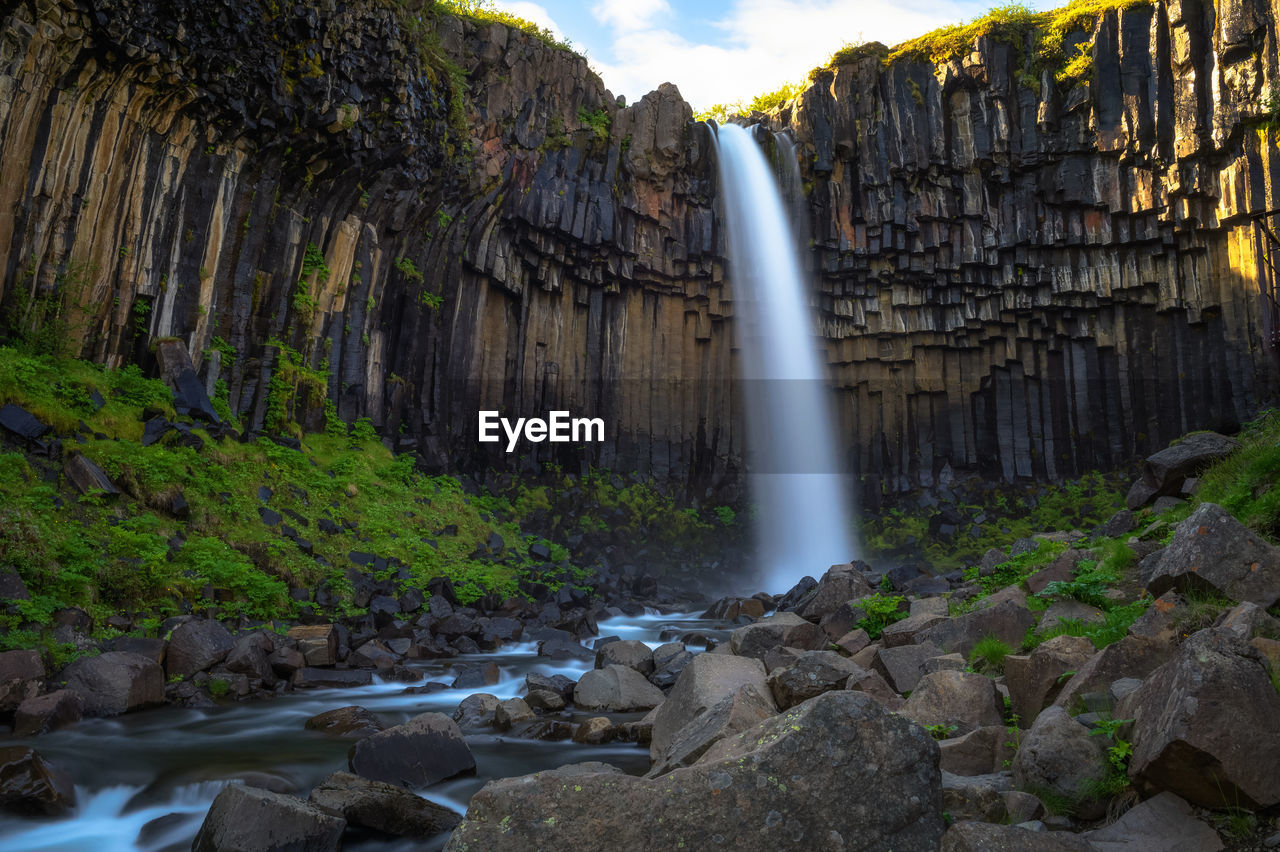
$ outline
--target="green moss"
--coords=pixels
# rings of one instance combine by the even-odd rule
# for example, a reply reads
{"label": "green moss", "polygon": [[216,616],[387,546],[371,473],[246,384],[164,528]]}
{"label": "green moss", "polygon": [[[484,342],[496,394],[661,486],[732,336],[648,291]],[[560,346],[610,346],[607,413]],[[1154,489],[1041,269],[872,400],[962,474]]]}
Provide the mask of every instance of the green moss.
{"label": "green moss", "polygon": [[1245,524],[1274,543],[1280,541],[1280,412],[1269,408],[1245,426],[1238,438],[1242,445],[1240,450],[1210,467],[1200,477],[1201,486],[1195,501],[1217,503]]}

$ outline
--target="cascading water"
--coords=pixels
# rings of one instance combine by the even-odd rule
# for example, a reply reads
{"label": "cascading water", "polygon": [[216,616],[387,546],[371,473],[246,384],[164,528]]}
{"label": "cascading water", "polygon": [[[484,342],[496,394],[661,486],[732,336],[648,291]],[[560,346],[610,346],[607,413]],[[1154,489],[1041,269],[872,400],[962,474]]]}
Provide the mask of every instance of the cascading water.
{"label": "cascading water", "polygon": [[854,558],[847,484],[838,462],[828,388],[821,367],[796,244],[783,201],[768,162],[749,131],[731,124],[717,128],[719,172],[732,280],[743,326],[741,342],[750,484],[759,510],[756,525],[766,589],[783,593],[807,574],[820,575],[828,566]]}

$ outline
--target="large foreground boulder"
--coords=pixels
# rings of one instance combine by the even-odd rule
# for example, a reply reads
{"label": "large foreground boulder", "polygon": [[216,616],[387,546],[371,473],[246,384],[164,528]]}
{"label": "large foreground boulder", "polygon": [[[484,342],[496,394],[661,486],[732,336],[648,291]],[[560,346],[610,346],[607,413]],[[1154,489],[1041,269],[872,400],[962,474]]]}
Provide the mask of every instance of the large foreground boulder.
{"label": "large foreground boulder", "polygon": [[712,747],[723,740],[754,727],[777,712],[773,699],[759,693],[754,686],[747,683],[699,715],[677,732],[663,759],[655,763],[647,775],[655,777],[680,767],[694,764]]}
{"label": "large foreground boulder", "polygon": [[88,716],[111,716],[163,703],[165,696],[165,679],[163,669],[153,660],[133,652],[114,651],[75,660],[60,675],[67,688],[81,695],[84,700],[83,713]]}
{"label": "large foreground boulder", "polygon": [[686,667],[670,693],[654,714],[650,752],[651,758],[656,761],[663,758],[678,732],[696,717],[744,685],[752,685],[761,696],[770,696],[764,665],[759,660],[725,655],[704,653],[696,656]]}
{"label": "large foreground boulder", "polygon": [[192,845],[193,852],[326,852],[339,849],[341,837],[346,825],[345,821],[295,797],[233,783],[224,788],[214,800]]}
{"label": "large foreground boulder", "polygon": [[587,764],[490,782],[472,798],[466,817],[445,846],[447,850],[510,849],[866,849],[932,850],[938,847],[943,832],[938,747],[922,728],[888,712],[866,694],[831,691],[721,743],[720,757],[649,780],[628,776],[602,764]]}
{"label": "large foreground boulder", "polygon": [[348,759],[350,771],[363,777],[414,788],[427,786],[442,780],[474,772],[475,760],[457,724],[446,715],[431,712],[418,715],[401,725],[392,727],[358,741],[350,749]]}
{"label": "large foreground boulder", "polygon": [[309,800],[325,812],[344,818],[349,825],[359,826],[390,835],[424,838],[452,830],[462,819],[457,813],[420,797],[402,787],[368,779],[345,772],[335,772],[312,790]]}
{"label": "large foreground boulder", "polygon": [[1266,808],[1280,803],[1280,738],[1276,734],[1276,723],[1280,716],[1280,700],[1257,649],[1229,630],[1203,630],[1186,639],[1177,657],[1152,673],[1140,688],[1123,700],[1119,713],[1134,719],[1132,735],[1133,751],[1129,766],[1130,776],[1137,782],[1159,790],[1173,791],[1191,803],[1210,808]]}
{"label": "large foreground boulder", "polygon": [[1143,578],[1149,591],[1158,597],[1169,590],[1211,592],[1224,595],[1237,602],[1251,602],[1265,609],[1280,600],[1280,550],[1263,540],[1219,506],[1204,502],[1176,528],[1174,535],[1151,573]]}

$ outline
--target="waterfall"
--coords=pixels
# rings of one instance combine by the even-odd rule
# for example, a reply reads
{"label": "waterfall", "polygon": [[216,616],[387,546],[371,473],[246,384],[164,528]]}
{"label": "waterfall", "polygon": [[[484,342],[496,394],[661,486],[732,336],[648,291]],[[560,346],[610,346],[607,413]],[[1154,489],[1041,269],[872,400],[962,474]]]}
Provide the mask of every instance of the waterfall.
{"label": "waterfall", "polygon": [[[717,130],[719,171],[736,316],[739,326],[747,436],[749,481],[757,511],[755,524],[766,590],[782,594],[807,574],[819,577],[830,565],[849,561],[855,556],[850,528],[853,518],[835,443],[829,388],[822,368],[796,242],[773,171],[747,129],[725,124]],[[794,160],[789,141],[783,155]]]}

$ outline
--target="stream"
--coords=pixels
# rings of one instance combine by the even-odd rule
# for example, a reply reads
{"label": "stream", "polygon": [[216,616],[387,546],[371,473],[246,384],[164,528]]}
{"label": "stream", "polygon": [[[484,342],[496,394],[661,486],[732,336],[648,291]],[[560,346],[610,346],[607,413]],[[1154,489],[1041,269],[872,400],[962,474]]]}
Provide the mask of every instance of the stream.
{"label": "stream", "polygon": [[[38,738],[8,740],[10,744],[29,744],[72,777],[76,783],[77,805],[69,815],[55,819],[0,818],[0,852],[33,852],[37,850],[139,850],[143,852],[189,848],[212,801],[230,779],[240,779],[303,796],[333,771],[347,771],[347,753],[354,740],[331,737],[303,728],[309,716],[356,703],[374,712],[390,727],[428,710],[451,715],[465,696],[483,691],[505,699],[523,694],[526,673],[561,674],[575,680],[592,667],[587,661],[552,661],[536,655],[536,643],[513,644],[497,651],[442,660],[406,661],[430,680],[452,682],[451,668],[456,664],[495,661],[502,674],[497,684],[469,689],[451,689],[427,695],[404,694],[406,683],[376,683],[366,687],[296,691],[276,698],[201,709],[168,707],[106,719],[91,719]],[[589,760],[605,761],[638,776],[649,769],[648,749],[629,742],[596,746],[522,739],[470,731],[465,737],[477,761],[476,775],[448,780],[416,792],[461,814],[470,799],[487,781]],[[659,637],[693,630],[721,641],[728,635],[728,623],[706,621],[689,614],[648,614],[599,622],[599,635],[641,640],[654,649],[665,641]],[[344,849],[440,849],[447,834],[427,844],[409,839],[348,835]],[[552,717],[578,721],[604,713],[572,709]],[[640,719],[644,713],[608,714],[616,722]]]}

